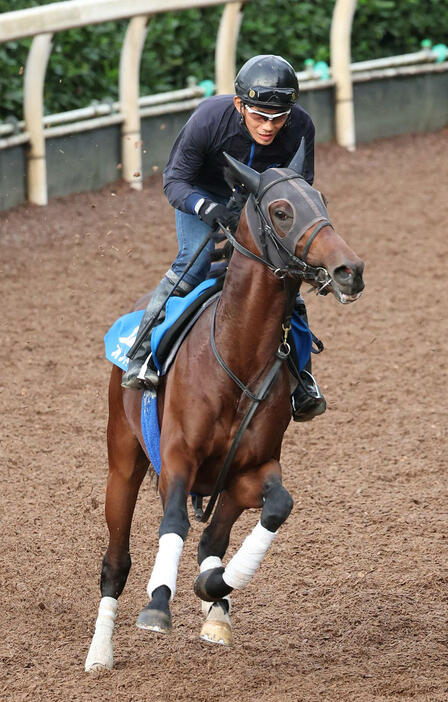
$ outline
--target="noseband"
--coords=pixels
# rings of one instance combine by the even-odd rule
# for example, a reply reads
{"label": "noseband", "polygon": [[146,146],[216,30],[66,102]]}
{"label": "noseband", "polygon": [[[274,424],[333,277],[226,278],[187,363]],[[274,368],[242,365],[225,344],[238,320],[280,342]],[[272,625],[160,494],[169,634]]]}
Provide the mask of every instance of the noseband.
{"label": "noseband", "polygon": [[[288,248],[277,234],[262,209],[262,201],[266,194],[271,188],[280,183],[296,179],[305,180],[300,174],[296,173],[280,177],[267,184],[256,197],[251,195],[248,200],[247,207],[253,207],[258,219],[257,233],[251,232],[255,242],[262,253],[261,257],[255,254],[242,245],[228,230],[224,229],[224,233],[234,248],[244,255],[265,265],[279,278],[291,277],[303,281],[318,283],[318,294],[326,294],[327,290],[323,291],[332,281],[331,277],[326,269],[309,265],[306,261],[311,245],[318,234],[326,226],[333,227],[328,218],[323,218],[318,221],[307,242],[301,258],[297,257],[292,250]],[[281,262],[280,265],[275,265],[269,255],[269,248],[273,248]],[[302,234],[296,242],[301,238]]]}

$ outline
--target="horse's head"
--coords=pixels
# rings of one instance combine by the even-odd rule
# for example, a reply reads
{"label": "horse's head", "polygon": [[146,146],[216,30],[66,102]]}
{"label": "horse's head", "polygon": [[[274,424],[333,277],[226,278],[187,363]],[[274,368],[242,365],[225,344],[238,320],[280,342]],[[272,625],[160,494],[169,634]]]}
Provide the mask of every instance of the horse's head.
{"label": "horse's head", "polygon": [[335,231],[329,219],[325,202],[320,192],[308,184],[302,176],[305,153],[304,139],[288,168],[271,168],[261,174],[226,154],[234,183],[250,193],[241,221],[242,229],[246,224],[263,262],[279,277],[292,276],[311,283],[321,295],[332,292],[341,303],[352,302],[360,296],[364,286],[362,275],[364,264]]}

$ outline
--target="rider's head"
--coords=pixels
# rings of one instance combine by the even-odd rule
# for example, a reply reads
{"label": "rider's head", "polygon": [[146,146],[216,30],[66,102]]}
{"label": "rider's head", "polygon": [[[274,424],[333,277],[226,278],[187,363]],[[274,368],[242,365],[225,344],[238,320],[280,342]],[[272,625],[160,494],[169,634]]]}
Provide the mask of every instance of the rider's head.
{"label": "rider's head", "polygon": [[267,145],[271,143],[280,129],[285,125],[291,109],[296,102],[299,88],[296,74],[292,66],[283,57],[272,55],[260,55],[252,58],[244,64],[238,73],[235,80],[235,94],[234,102],[252,138],[259,144]]}

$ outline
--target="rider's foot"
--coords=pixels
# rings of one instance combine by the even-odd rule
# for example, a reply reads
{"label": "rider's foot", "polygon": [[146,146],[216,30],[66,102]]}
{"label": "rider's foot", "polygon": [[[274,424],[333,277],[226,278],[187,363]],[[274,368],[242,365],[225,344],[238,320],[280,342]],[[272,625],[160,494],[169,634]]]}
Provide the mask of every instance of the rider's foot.
{"label": "rider's foot", "polygon": [[147,367],[144,374],[144,378],[143,382],[145,386],[149,388],[149,389],[157,387],[159,382],[159,376],[157,371],[153,363],[151,358],[148,362]]}
{"label": "rider's foot", "polygon": [[129,365],[127,370],[122,376],[121,385],[123,388],[130,389],[140,390],[144,389],[144,381],[138,377],[142,365],[141,360],[135,359],[129,361]]}
{"label": "rider's foot", "polygon": [[123,374],[121,384],[122,388],[139,390],[152,389],[157,387],[159,380],[158,373],[150,361],[149,361],[143,377],[139,377],[142,369],[142,360],[134,359],[129,362],[128,370]]}
{"label": "rider's foot", "polygon": [[309,421],[325,412],[326,408],[326,401],[319,388],[313,376],[307,371],[303,370],[300,374],[300,382],[291,397],[292,410],[292,414],[294,421],[301,422]]}

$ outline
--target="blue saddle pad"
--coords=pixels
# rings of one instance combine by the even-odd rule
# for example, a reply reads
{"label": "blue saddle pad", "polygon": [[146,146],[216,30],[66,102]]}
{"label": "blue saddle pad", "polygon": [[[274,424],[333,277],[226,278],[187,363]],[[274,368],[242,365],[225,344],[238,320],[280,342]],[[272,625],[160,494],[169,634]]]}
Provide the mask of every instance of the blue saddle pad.
{"label": "blue saddle pad", "polygon": [[142,398],[141,409],[141,425],[143,437],[148,454],[152,464],[157,474],[160,475],[161,466],[160,447],[160,432],[157,409],[157,396],[151,391],[144,391]]}
{"label": "blue saddle pad", "polygon": [[299,371],[300,371],[304,368],[310,357],[313,341],[312,334],[306,322],[294,311],[291,320],[291,331],[298,359]]}
{"label": "blue saddle pad", "polygon": [[126,314],[118,318],[106,334],[104,338],[106,359],[125,371],[128,369],[129,360],[127,353],[135,341],[140,323],[143,316],[144,310],[139,310]]}

